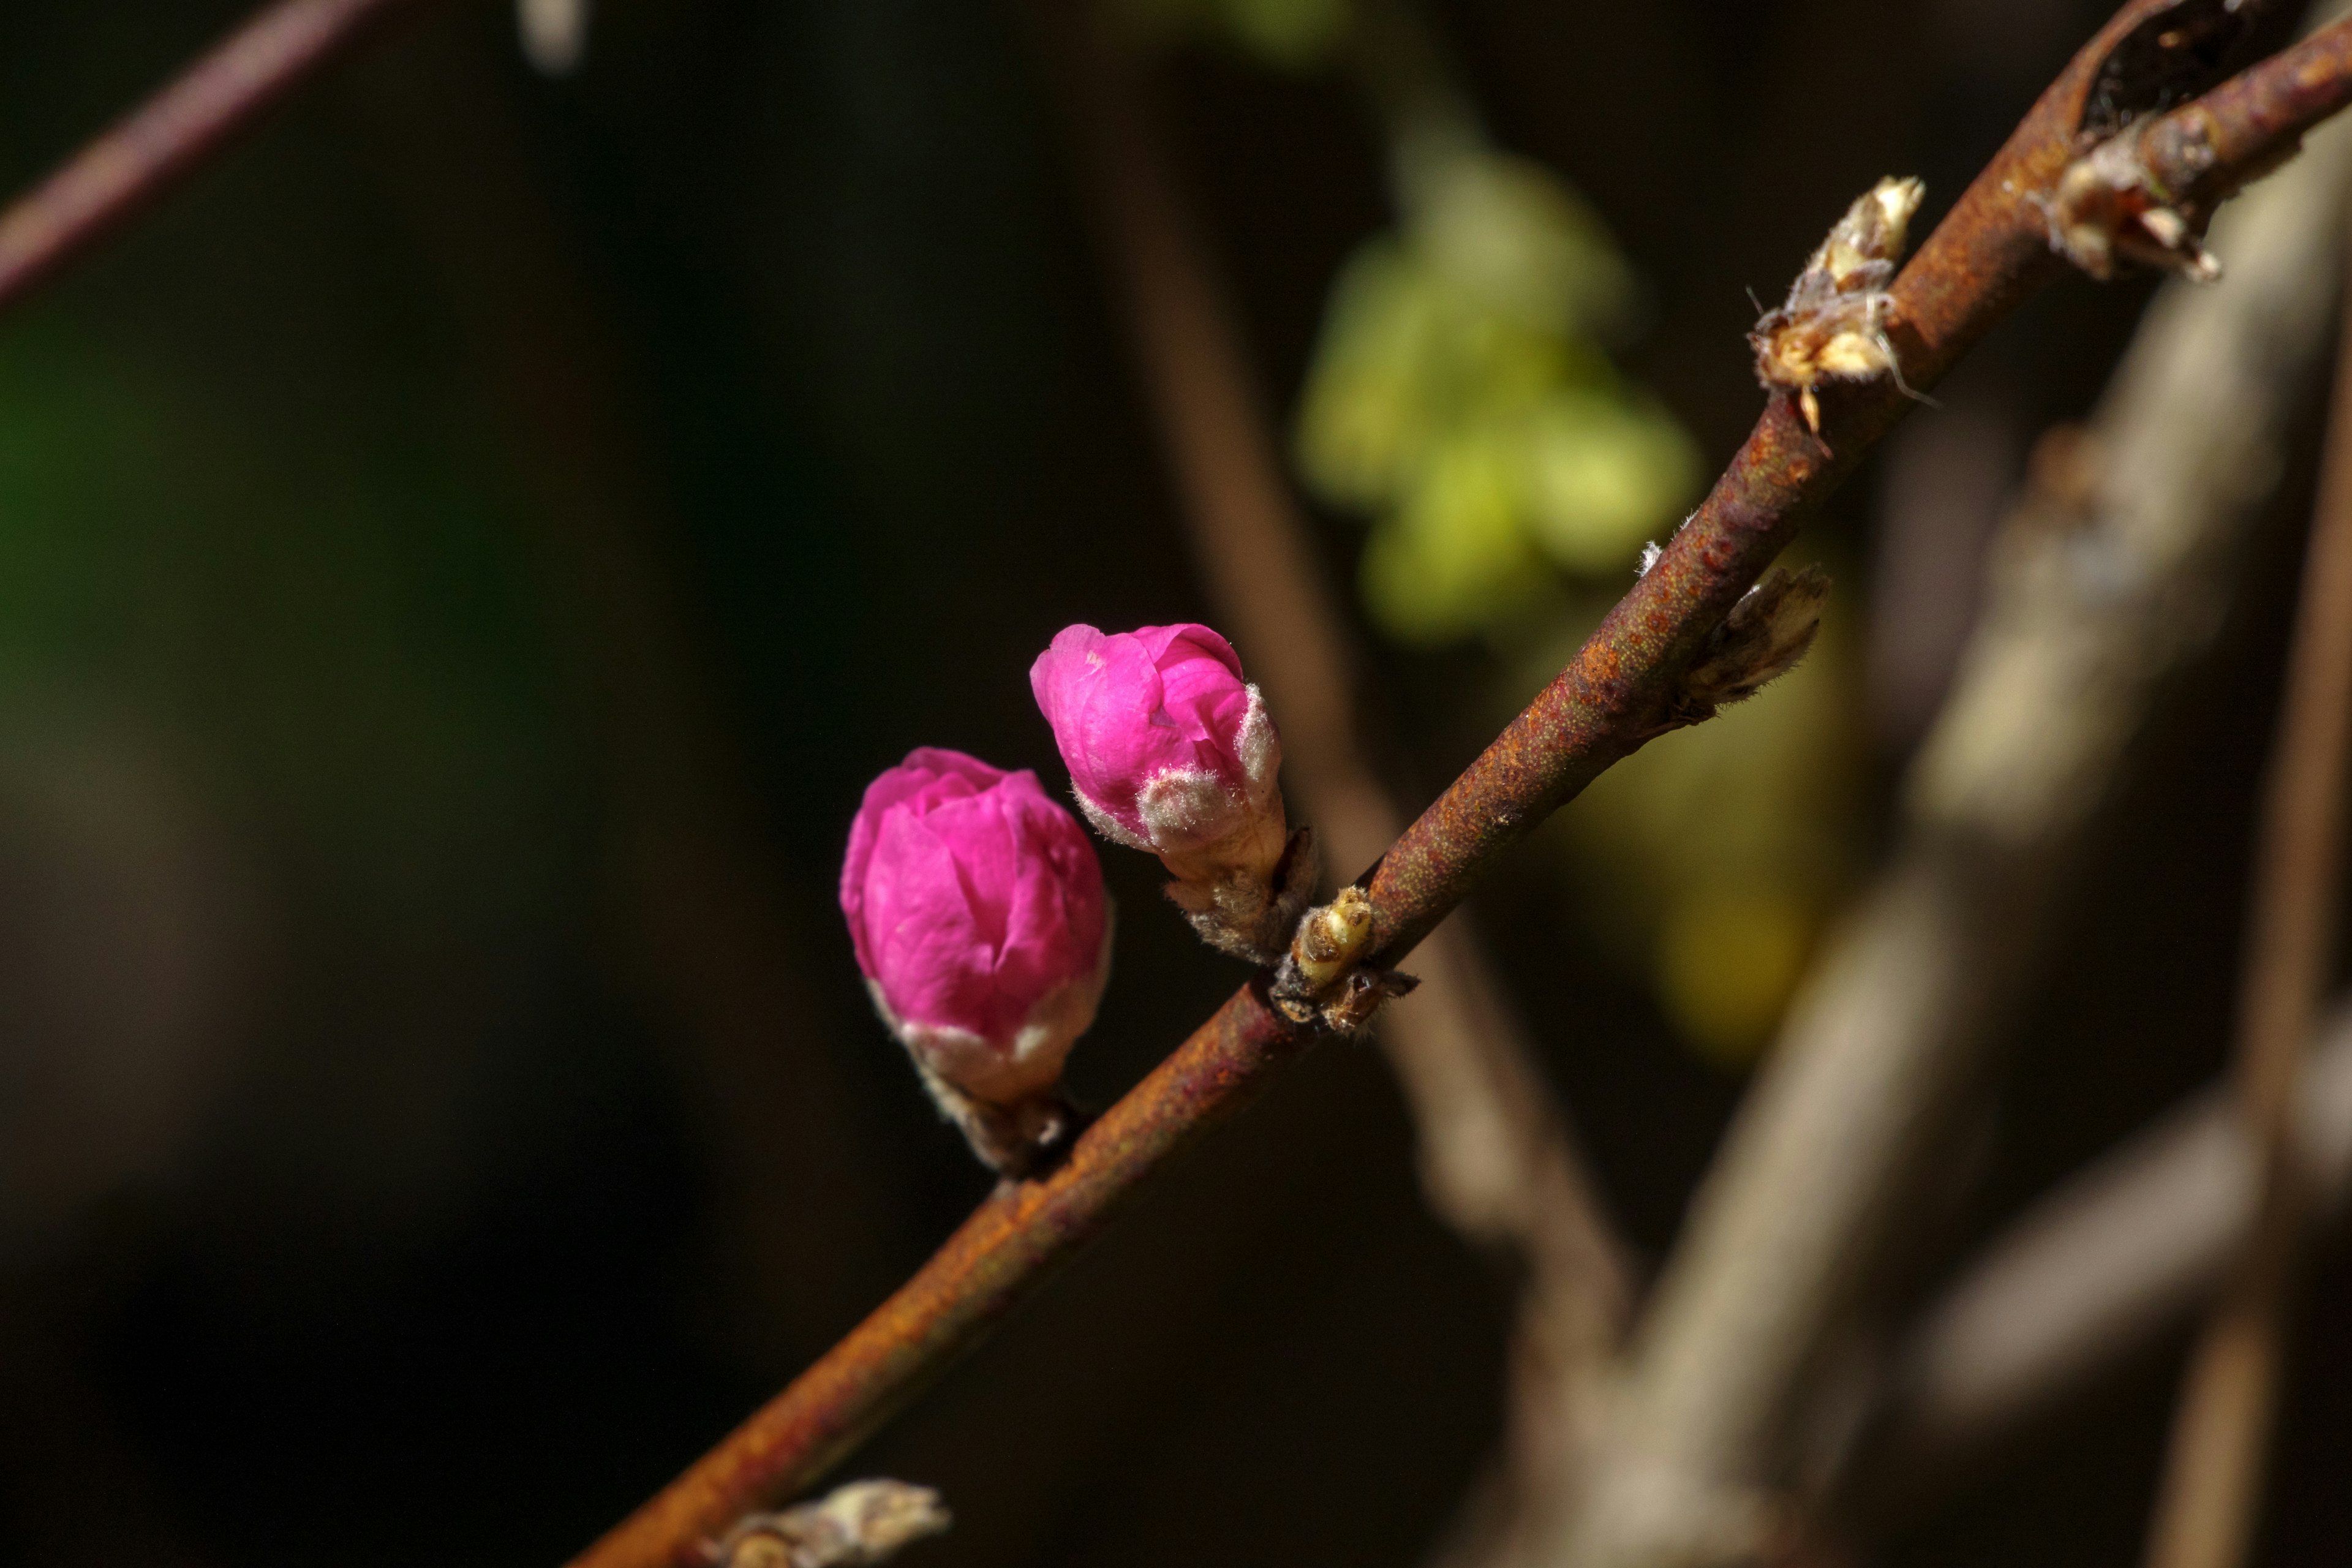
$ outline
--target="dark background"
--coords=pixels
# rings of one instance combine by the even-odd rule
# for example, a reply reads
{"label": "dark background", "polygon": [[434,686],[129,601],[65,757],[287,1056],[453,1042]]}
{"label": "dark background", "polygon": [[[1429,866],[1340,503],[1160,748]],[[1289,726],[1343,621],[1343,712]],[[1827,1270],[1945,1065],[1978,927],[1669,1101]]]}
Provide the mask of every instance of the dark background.
{"label": "dark background", "polygon": [[[552,1563],[587,1542],[825,1347],[924,1258],[987,1186],[867,1011],[831,897],[845,825],[866,779],[918,743],[1056,773],[1024,670],[1058,626],[1204,616],[1023,11],[963,0],[603,0],[583,74],[551,84],[519,63],[503,5],[445,0],[324,83],[0,330],[0,1561],[28,1563]],[[959,1522],[919,1563],[1415,1563],[1444,1528],[1496,1438],[1509,1287],[1421,1210],[1406,1116],[1375,1051],[1339,1046],[1311,1058],[862,1456],[855,1468],[942,1487]],[[1459,1],[1437,8],[1499,139],[1563,172],[1603,214],[1651,291],[1651,325],[1624,358],[1721,461],[1758,407],[1740,334],[1852,195],[1885,173],[1924,174],[1936,216],[2105,9],[2096,5]],[[2219,652],[2168,707],[2102,838],[2012,1064],[1991,1157],[1954,1247],[2219,1069],[2227,1032],[2247,842],[2309,489],[2309,430]],[[1341,82],[1189,50],[1159,79],[1266,381],[1288,405],[1334,268],[1387,215],[1376,133]],[[1740,1085],[1675,1042],[1638,987],[1591,950],[1559,879],[1518,868],[1475,904],[1622,1223],[1650,1257],[1663,1250]],[[2087,407],[2147,293],[2071,281],[2017,317],[1826,521],[1892,596],[1884,499],[1927,494],[1961,531],[1927,606],[1973,599],[1971,552],[2039,427]],[[2174,1377],[2155,1365],[2044,1434],[1903,1544],[1904,1563],[2134,1562]],[[22,187],[236,19],[215,0],[13,0],[0,10],[0,185]],[[1122,920],[1116,984],[1072,1070],[1082,1095],[1108,1101],[1158,1060],[1237,980],[1162,905],[1142,857],[1106,853]],[[2343,1258],[2315,1280],[2277,1489],[2273,1561],[2352,1561],[2352,1358]],[[1420,801],[1484,742],[1484,655],[1399,653],[1369,636],[1404,797]],[[1937,423],[1975,413],[1997,433],[1967,483],[1917,477]],[[1878,714],[1889,784],[1923,700]],[[1324,541],[1342,579],[1361,535],[1332,521]],[[1899,652],[1933,699],[1936,650]]]}

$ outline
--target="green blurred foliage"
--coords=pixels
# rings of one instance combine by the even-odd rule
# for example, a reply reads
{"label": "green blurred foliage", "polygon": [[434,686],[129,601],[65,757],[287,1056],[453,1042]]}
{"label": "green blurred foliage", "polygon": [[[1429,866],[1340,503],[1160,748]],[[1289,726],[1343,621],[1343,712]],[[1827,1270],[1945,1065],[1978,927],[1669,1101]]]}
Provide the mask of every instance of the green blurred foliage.
{"label": "green blurred foliage", "polygon": [[1627,317],[1635,285],[1599,220],[1562,183],[1537,165],[1454,136],[1439,146],[1400,150],[1407,217],[1398,232],[1366,241],[1336,281],[1298,412],[1296,447],[1305,481],[1322,500],[1371,519],[1360,584],[1367,608],[1382,630],[1407,643],[1438,646],[1523,622],[1552,595],[1555,572],[1595,578],[1630,570],[1643,542],[1669,528],[1696,491],[1700,466],[1695,445],[1655,400],[1623,380],[1600,345]]}

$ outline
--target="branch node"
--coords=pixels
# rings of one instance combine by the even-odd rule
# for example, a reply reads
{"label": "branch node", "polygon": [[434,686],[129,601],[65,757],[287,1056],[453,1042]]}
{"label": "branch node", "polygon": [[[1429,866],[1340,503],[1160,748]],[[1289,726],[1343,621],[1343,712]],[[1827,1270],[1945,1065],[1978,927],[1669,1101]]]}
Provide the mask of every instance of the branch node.
{"label": "branch node", "polygon": [[1814,641],[1831,588],[1831,579],[1820,564],[1808,564],[1794,569],[1774,568],[1742,597],[1712,637],[1669,707],[1667,721],[1659,732],[1710,719],[1721,706],[1742,700],[1797,666]]}
{"label": "branch node", "polygon": [[870,1479],[844,1485],[819,1500],[780,1512],[746,1514],[723,1539],[706,1547],[705,1556],[717,1568],[850,1568],[884,1563],[912,1542],[947,1531],[953,1521],[938,1490],[889,1479]]}
{"label": "branch node", "polygon": [[1224,868],[1213,878],[1168,881],[1163,889],[1206,944],[1229,955],[1268,967],[1280,962],[1288,938],[1312,900],[1320,868],[1319,847],[1310,826],[1293,830],[1270,878],[1253,876],[1240,868]]}
{"label": "branch node", "polygon": [[1331,903],[1310,910],[1299,921],[1297,935],[1274,976],[1268,994],[1276,1008],[1293,1023],[1345,1034],[1361,1029],[1388,999],[1406,994],[1418,984],[1418,978],[1360,963],[1373,942],[1374,924],[1371,901],[1361,887],[1342,888]]}
{"label": "branch node", "polygon": [[1810,258],[1781,306],[1762,315],[1748,338],[1755,352],[1757,373],[1765,388],[1794,394],[1809,431],[1822,433],[1816,387],[1824,380],[1868,381],[1891,374],[1901,384],[1901,371],[1887,330],[1896,304],[1889,289],[1906,241],[1908,225],[1925,193],[1921,180],[1889,178],[1883,180],[1853,203]]}
{"label": "branch node", "polygon": [[[2152,173],[2141,129],[2135,126],[2102,142],[2066,166],[2051,195],[2030,197],[2047,221],[2051,247],[2095,279],[2105,282],[2116,277],[2118,262],[2137,262],[2204,283],[2220,278],[2222,266],[2200,243],[2200,217]],[[2200,115],[2171,116],[2156,126],[2168,141],[2163,166],[2198,172],[2211,166],[2214,155]]]}

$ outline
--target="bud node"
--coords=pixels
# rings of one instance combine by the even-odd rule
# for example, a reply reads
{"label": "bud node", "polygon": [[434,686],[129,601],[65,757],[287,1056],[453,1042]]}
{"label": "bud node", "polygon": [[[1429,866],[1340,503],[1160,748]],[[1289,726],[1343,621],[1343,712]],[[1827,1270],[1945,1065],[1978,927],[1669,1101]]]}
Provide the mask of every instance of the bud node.
{"label": "bud node", "polygon": [[851,1568],[884,1563],[914,1542],[946,1531],[953,1521],[938,1491],[887,1479],[845,1484],[819,1500],[779,1512],[748,1514],[721,1540],[707,1546],[704,1555],[717,1568]]}
{"label": "bud node", "polygon": [[1749,335],[1759,377],[1767,389],[1793,394],[1809,431],[1822,433],[1817,387],[1825,380],[1865,381],[1890,374],[1902,386],[1901,370],[1887,329],[1894,316],[1895,300],[1888,289],[1906,241],[1907,226],[1922,198],[1925,186],[1916,179],[1885,179],[1855,201],[1810,258],[1781,306],[1762,315]]}
{"label": "bud node", "polygon": [[[2219,279],[2221,263],[2204,248],[2191,217],[2150,172],[2142,154],[2140,132],[2133,127],[2103,142],[2068,165],[2051,194],[2033,197],[2048,224],[2051,246],[2095,279],[2105,281],[2116,277],[2120,263],[2132,262],[2179,274],[2196,282]],[[2194,168],[2192,149],[2179,153],[2177,161]]]}
{"label": "bud node", "polygon": [[1703,721],[1724,705],[1742,700],[1797,665],[1814,642],[1832,582],[1819,564],[1809,564],[1793,570],[1774,568],[1736,605],[1686,677],[1658,732]]}
{"label": "bud node", "polygon": [[1268,989],[1274,1006],[1293,1023],[1344,1034],[1362,1028],[1389,999],[1407,994],[1418,984],[1418,978],[1360,963],[1371,942],[1374,928],[1372,905],[1361,888],[1343,888],[1331,903],[1308,911],[1298,920],[1297,933]]}

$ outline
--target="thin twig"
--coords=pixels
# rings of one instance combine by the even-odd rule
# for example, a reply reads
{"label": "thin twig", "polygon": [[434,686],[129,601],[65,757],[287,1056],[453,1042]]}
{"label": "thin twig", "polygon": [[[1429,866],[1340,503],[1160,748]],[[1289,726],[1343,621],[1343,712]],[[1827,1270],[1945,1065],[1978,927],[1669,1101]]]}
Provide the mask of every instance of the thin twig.
{"label": "thin twig", "polygon": [[2231,1284],[2192,1357],[2174,1428],[2147,1559],[2153,1568],[2236,1568],[2248,1557],[2257,1521],[2294,1280],[2310,1197],[2293,1134],[2296,1084],[2316,1016],[2337,923],[2348,743],[2352,743],[2352,333],[2341,350],[2330,431],[2295,623],[2284,705],[2266,784],[2236,1044],[2245,1132],[2257,1152],[2263,1199]]}
{"label": "thin twig", "polygon": [[[1195,216],[1175,177],[1146,74],[1104,34],[1092,1],[1042,0],[1032,8],[1074,126],[1123,313],[1210,590],[1283,728],[1286,773],[1327,853],[1342,865],[1369,864],[1404,826],[1404,816],[1362,754],[1349,636],[1311,551],[1312,531],[1284,479],[1263,399]],[[1458,918],[1438,928],[1415,953],[1421,987],[1381,1017],[1378,1034],[1414,1114],[1423,1191],[1433,1211],[1475,1244],[1507,1252],[1528,1280],[1517,1337],[1508,1474],[1531,1483],[1566,1465],[1562,1431],[1621,1335],[1632,1297],[1632,1270],[1526,1038],[1497,994],[1484,955]]]}
{"label": "thin twig", "polygon": [[[2166,1117],[2047,1195],[1992,1240],[1922,1315],[1892,1357],[1873,1412],[1860,1426],[1831,1510],[1841,1535],[1881,1541],[1966,1481],[2021,1433],[2181,1331],[2218,1290],[2253,1222],[2261,1201],[2259,1173],[2235,1096],[2217,1088]],[[2340,1006],[2321,1033],[2298,1089],[2297,1144],[2317,1218],[2338,1223],[2352,1202],[2352,1014]]]}
{"label": "thin twig", "polygon": [[[581,1568],[641,1568],[691,1562],[704,1541],[739,1514],[806,1488],[952,1360],[1130,1200],[1159,1166],[1249,1101],[1273,1074],[1313,1043],[1270,1007],[1261,977],[1245,986],[1098,1121],[1053,1175],[1000,1192],[979,1209],[914,1278],[813,1368],[577,1561]],[[1565,670],[1388,850],[1366,879],[1377,945],[1369,961],[1393,965],[1456,907],[1491,863],[1604,769],[1671,724],[1685,669],[1778,552],[1910,405],[1897,387],[1869,382],[1824,397],[1827,448],[1777,396],[1712,494]],[[2066,165],[2091,71],[2118,32],[2159,9],[2168,0],[2133,0],[2050,90],[1895,283],[1896,340],[1912,386],[1931,385],[1983,333],[2058,268],[2031,194],[2046,190]]]}
{"label": "thin twig", "polygon": [[46,180],[0,214],[0,310],[12,305],[172,186],[341,54],[373,26],[416,4],[416,0],[284,0],[255,16],[144,104],[95,139]]}
{"label": "thin twig", "polygon": [[2204,645],[2220,616],[2231,562],[2259,503],[2292,400],[2324,339],[2352,140],[2336,128],[2301,162],[2225,213],[2216,232],[2233,275],[2215,289],[2175,285],[2152,311],[2069,462],[2046,453],[2040,485],[2003,531],[1991,595],[1952,693],[1906,783],[1903,829],[1885,870],[1828,946],[1715,1164],[1643,1325],[1608,1462],[1630,1478],[1601,1488],[1573,1524],[1577,1563],[1646,1563],[1713,1499],[1747,1497],[1788,1479],[1791,1437],[1816,1366],[1853,1298],[1895,1247],[1936,1171],[1948,1120],[1989,1063],[2082,842],[2166,676]]}

